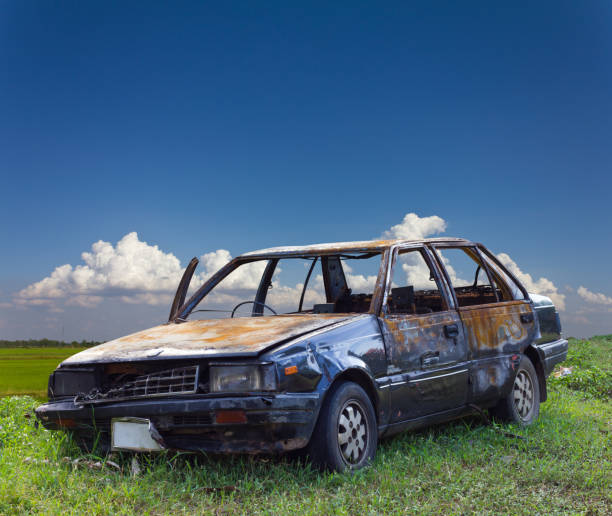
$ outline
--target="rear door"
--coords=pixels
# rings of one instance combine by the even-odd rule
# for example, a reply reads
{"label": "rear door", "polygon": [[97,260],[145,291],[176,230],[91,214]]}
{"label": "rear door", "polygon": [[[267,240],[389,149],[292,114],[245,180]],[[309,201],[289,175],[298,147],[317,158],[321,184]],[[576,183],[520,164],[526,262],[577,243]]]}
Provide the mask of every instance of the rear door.
{"label": "rear door", "polygon": [[461,321],[454,307],[452,298],[430,251],[422,245],[394,248],[392,256],[392,269],[389,275],[381,319],[388,354],[389,380],[384,387],[390,389],[391,423],[397,422],[460,407],[466,403],[468,387],[467,346]]}
{"label": "rear door", "polygon": [[537,329],[531,304],[522,291],[502,269],[480,251],[476,245],[436,244],[435,251],[439,265],[443,266],[448,282],[452,287],[459,314],[465,328],[467,343],[467,357],[470,362],[470,402],[478,403],[496,399],[506,392],[514,378],[514,371],[518,362],[519,355],[532,340]]}

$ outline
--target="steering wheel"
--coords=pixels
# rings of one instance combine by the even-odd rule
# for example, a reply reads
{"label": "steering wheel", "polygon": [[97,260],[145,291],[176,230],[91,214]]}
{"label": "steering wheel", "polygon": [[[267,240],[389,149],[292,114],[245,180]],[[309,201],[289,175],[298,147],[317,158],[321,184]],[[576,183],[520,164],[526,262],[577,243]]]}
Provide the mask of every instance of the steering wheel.
{"label": "steering wheel", "polygon": [[236,305],[233,309],[231,313],[231,318],[233,318],[236,311],[239,307],[244,305],[247,304],[256,304],[261,305],[265,308],[269,309],[274,315],[278,315],[276,311],[272,308],[264,303],[263,303],[256,301],[245,301]]}

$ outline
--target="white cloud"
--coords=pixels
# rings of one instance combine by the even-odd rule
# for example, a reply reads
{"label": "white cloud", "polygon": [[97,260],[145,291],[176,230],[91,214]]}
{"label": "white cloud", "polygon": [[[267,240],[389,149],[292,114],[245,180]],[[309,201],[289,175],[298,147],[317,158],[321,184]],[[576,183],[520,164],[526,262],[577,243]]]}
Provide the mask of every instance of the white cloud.
{"label": "white cloud", "polygon": [[91,307],[98,305],[105,297],[119,296],[124,302],[141,302],[149,304],[168,303],[168,295],[174,291],[182,273],[182,268],[178,259],[171,253],[165,253],[156,246],[140,241],[136,232],[126,234],[114,247],[110,242],[99,241],[93,244],[90,252],[84,252],[81,256],[84,264],[74,266],[67,264],[59,266],[47,277],[26,287],[17,294],[16,299],[17,304],[40,305],[50,305],[55,300],[63,300],[68,305]]}
{"label": "white cloud", "polygon": [[578,295],[586,301],[590,303],[597,304],[605,305],[607,306],[612,305],[612,297],[607,296],[602,293],[595,293],[590,291],[586,288],[584,286],[580,286],[577,290]]}
{"label": "white cloud", "polygon": [[[76,265],[65,264],[58,267],[47,277],[22,289],[13,299],[17,307],[42,306],[50,310],[61,311],[61,306],[96,307],[107,297],[129,304],[166,305],[170,303],[183,271],[183,267],[177,257],[139,239],[136,231],[127,234],[114,245],[100,240],[93,244],[90,251],[81,254],[83,263]],[[255,297],[251,294],[257,288],[266,262],[255,262],[240,267],[223,280],[215,291],[224,307]],[[383,233],[383,238],[419,239],[442,233],[446,230],[447,222],[439,216],[420,217],[414,213],[407,213],[401,222]],[[530,275],[522,272],[506,253],[498,257],[524,284],[529,291],[550,296],[560,310],[565,308],[565,297],[550,280],[543,278],[534,281]],[[233,258],[228,250],[219,249],[203,254],[200,259],[200,266],[192,282],[192,291]],[[269,296],[269,301],[283,305],[297,303],[303,285],[293,278],[284,284],[276,280]],[[401,261],[409,283],[423,287],[431,287],[428,267],[414,256]],[[376,278],[372,271],[353,273],[348,266],[345,274],[354,292],[372,292]],[[322,301],[324,297],[322,279],[317,274],[307,290],[305,304]],[[602,303],[602,299],[612,300],[602,294],[588,293]]]}
{"label": "white cloud", "polygon": [[[439,216],[420,217],[414,213],[407,213],[401,223],[393,226],[382,234],[383,238],[397,238],[410,240],[426,238],[445,232],[447,227],[447,222]],[[545,295],[551,298],[559,310],[565,310],[565,295],[560,293],[554,283],[546,278],[540,278],[535,280],[527,273],[522,272],[515,262],[506,253],[502,253],[497,256],[523,284],[529,292]],[[432,285],[429,281],[429,271],[426,265],[415,256],[408,257],[403,260],[402,267],[407,277],[407,282],[423,288],[427,285]],[[452,282],[457,285],[464,285],[472,283],[457,277],[456,272],[451,266],[446,257],[442,256]]]}
{"label": "white cloud", "polygon": [[436,284],[430,281],[430,269],[419,252],[409,252],[399,256],[397,265],[395,266],[401,265],[401,269],[405,275],[405,283],[401,283],[399,276],[396,272],[394,275],[394,281],[400,281],[400,284],[405,285],[411,285],[418,290],[436,289]]}
{"label": "white cloud", "polygon": [[445,220],[438,216],[420,217],[414,213],[407,213],[404,217],[401,223],[393,226],[382,234],[383,238],[394,239],[419,240],[437,234],[444,232],[446,230],[447,224]]}
{"label": "white cloud", "polygon": [[219,250],[207,253],[201,256],[199,266],[203,268],[203,275],[207,277],[213,274],[225,265],[231,261],[232,257],[229,251],[220,248]]}
{"label": "white cloud", "polygon": [[501,253],[496,256],[504,266],[521,282],[528,292],[549,297],[553,302],[558,310],[565,310],[565,295],[558,292],[558,288],[549,279],[542,277],[536,280],[533,279],[531,275],[522,271],[515,262],[511,259],[509,255],[505,253]]}
{"label": "white cloud", "polygon": [[[282,312],[291,310],[293,311],[297,310],[304,283],[299,283],[292,287],[273,281],[273,288],[270,290],[265,303]],[[314,304],[321,303],[326,303],[322,275],[316,274],[310,281],[305,293],[303,308],[311,308]]]}
{"label": "white cloud", "polygon": [[[98,306],[104,299],[112,297],[128,304],[166,305],[170,303],[183,271],[180,261],[173,254],[162,251],[159,247],[140,240],[136,232],[131,232],[120,239],[114,247],[110,242],[99,241],[93,244],[90,252],[83,252],[81,256],[84,263],[75,266],[68,264],[59,266],[47,277],[26,287],[16,294],[15,303],[20,306],[45,306],[58,311],[57,303],[63,303],[67,306],[90,307]],[[220,286],[220,292],[230,299],[243,300],[239,295],[232,296],[227,292],[256,288],[266,263],[259,262],[242,266],[227,277]],[[200,259],[201,272],[194,275],[191,288],[197,287],[233,258],[228,250],[220,249],[203,255]]]}
{"label": "white cloud", "polygon": [[[82,307],[91,308],[96,306],[103,300],[102,296],[79,295],[75,295],[66,299],[66,306],[78,306]],[[33,303],[37,300],[32,300]]]}

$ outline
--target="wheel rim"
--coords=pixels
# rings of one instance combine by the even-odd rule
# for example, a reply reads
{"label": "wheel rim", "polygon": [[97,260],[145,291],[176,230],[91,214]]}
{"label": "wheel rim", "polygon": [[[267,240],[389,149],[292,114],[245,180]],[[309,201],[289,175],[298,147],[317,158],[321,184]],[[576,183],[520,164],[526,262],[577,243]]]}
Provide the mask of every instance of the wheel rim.
{"label": "wheel rim", "polygon": [[529,375],[523,370],[518,372],[515,380],[513,392],[514,398],[514,403],[517,411],[522,420],[528,420],[534,406],[534,390],[532,381]]}
{"label": "wheel rim", "polygon": [[344,406],[340,413],[338,424],[338,445],[342,456],[345,462],[349,464],[356,464],[361,461],[366,451],[368,438],[368,426],[363,407],[355,400],[349,400]]}

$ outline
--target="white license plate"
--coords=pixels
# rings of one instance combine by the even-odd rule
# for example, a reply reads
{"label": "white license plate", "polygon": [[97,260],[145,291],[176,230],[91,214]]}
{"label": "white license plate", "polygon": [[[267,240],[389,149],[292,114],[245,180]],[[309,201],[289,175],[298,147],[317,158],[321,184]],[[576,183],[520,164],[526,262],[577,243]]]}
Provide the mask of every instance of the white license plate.
{"label": "white license plate", "polygon": [[134,418],[119,418],[111,420],[111,437],[113,450],[150,451],[158,451],[163,449],[151,436],[149,429],[150,423],[148,419]]}

